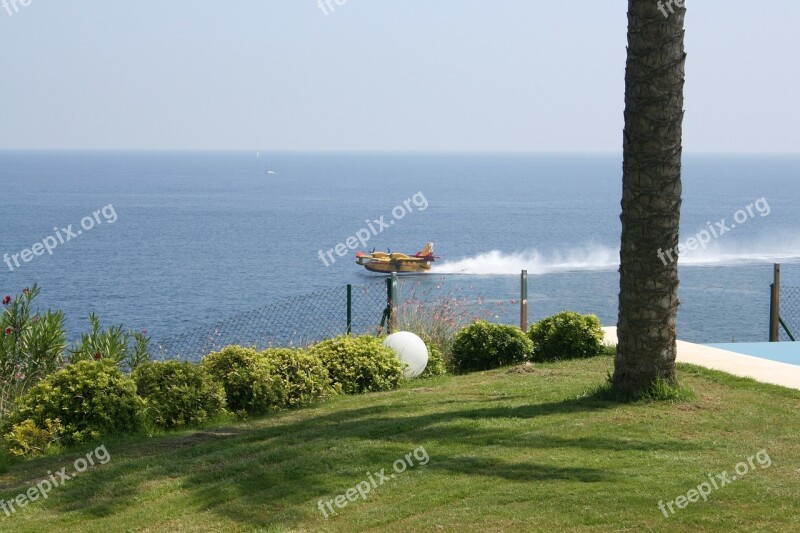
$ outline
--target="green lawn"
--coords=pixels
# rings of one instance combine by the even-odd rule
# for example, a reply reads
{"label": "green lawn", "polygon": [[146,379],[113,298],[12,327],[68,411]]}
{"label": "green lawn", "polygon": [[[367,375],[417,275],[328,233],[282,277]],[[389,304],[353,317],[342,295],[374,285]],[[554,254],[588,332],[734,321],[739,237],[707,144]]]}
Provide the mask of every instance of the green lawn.
{"label": "green lawn", "polygon": [[[8,518],[0,510],[0,531],[459,531],[692,531],[705,530],[798,531],[800,503],[800,393],[687,366],[680,366],[681,381],[696,391],[696,399],[686,403],[613,404],[586,397],[586,393],[604,381],[613,359],[605,356],[589,360],[538,365],[413,382],[396,392],[339,398],[313,407],[228,426],[152,437],[105,440],[111,459],[52,490],[46,500],[38,499]],[[0,475],[0,498],[10,500],[52,471],[73,469],[72,462],[96,447],[96,443],[67,453],[8,465]],[[709,480],[708,474],[735,475],[733,466],[765,449],[773,464],[764,469],[756,462],[747,474],[680,510],[668,518],[657,508]],[[326,519],[318,508],[318,501],[334,498],[380,471],[393,472],[393,463],[415,449],[430,459],[424,466],[412,455],[413,467],[378,486]]]}

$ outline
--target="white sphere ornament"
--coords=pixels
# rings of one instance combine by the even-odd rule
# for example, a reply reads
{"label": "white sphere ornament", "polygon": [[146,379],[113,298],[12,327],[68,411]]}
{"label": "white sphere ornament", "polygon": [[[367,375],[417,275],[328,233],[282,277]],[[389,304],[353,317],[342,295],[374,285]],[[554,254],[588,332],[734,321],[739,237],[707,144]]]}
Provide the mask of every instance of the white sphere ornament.
{"label": "white sphere ornament", "polygon": [[422,339],[414,333],[408,332],[398,332],[388,336],[382,344],[394,350],[404,367],[403,373],[404,377],[410,379],[418,377],[426,368],[428,361],[428,352],[427,347]]}

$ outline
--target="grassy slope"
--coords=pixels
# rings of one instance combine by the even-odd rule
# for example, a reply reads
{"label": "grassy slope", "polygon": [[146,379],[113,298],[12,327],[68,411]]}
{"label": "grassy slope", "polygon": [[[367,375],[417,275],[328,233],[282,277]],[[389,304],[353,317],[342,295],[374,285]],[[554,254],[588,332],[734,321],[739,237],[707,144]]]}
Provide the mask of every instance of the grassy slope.
{"label": "grassy slope", "polygon": [[[338,398],[325,404],[228,427],[149,438],[141,437],[105,441],[112,461],[70,481],[9,519],[0,513],[0,530],[151,531],[503,531],[570,530],[593,531],[796,530],[800,487],[800,393],[683,365],[680,379],[698,392],[691,403],[618,405],[579,397],[603,380],[613,363],[608,356],[592,360],[538,365],[532,373],[509,369],[416,382],[397,392]],[[342,493],[381,468],[391,471],[393,461],[423,445],[431,458],[426,466],[416,466],[326,520],[317,509],[317,500]],[[774,464],[768,469],[758,469],[667,519],[656,506],[659,500],[671,500],[706,480],[708,473],[732,472],[734,464],[766,448]],[[13,465],[0,475],[0,498],[11,498],[51,470],[58,470],[94,447]]]}

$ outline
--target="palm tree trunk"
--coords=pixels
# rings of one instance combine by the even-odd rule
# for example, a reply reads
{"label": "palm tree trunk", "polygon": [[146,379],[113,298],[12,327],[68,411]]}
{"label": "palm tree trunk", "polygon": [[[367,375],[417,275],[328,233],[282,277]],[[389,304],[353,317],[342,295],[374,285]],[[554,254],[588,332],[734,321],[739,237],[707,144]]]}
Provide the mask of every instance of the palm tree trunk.
{"label": "palm tree trunk", "polygon": [[[681,171],[684,69],[685,65],[684,28],[685,9],[672,3],[653,0],[629,0],[625,109],[621,253],[618,331],[618,345],[612,382],[616,391],[637,396],[649,389],[658,378],[675,384],[676,330],[678,304],[678,267],[675,249],[678,244],[681,200]],[[674,261],[670,261],[666,250],[671,250]]]}

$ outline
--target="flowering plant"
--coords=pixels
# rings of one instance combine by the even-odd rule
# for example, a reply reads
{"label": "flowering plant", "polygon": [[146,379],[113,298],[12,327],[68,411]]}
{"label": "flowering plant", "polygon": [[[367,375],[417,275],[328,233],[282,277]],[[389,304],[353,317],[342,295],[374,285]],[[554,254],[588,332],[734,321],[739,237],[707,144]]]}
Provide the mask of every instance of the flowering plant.
{"label": "flowering plant", "polygon": [[10,414],[19,397],[49,374],[61,367],[66,343],[66,337],[64,327],[64,314],[60,311],[47,311],[43,313],[33,309],[33,302],[41,290],[35,284],[33,287],[24,289],[21,294],[14,297],[7,295],[2,300],[2,312],[0,316],[0,422]]}
{"label": "flowering plant", "polygon": [[508,306],[515,302],[497,301],[485,301],[482,296],[468,296],[462,287],[446,288],[446,280],[443,276],[435,285],[422,286],[419,282],[414,286],[408,288],[397,311],[399,330],[412,332],[422,337],[428,345],[432,345],[443,353],[446,366],[450,366],[453,345],[457,333],[464,327],[478,320],[490,320],[504,314]]}
{"label": "flowering plant", "polygon": [[150,360],[149,349],[150,338],[145,330],[141,332],[125,331],[121,325],[112,326],[105,330],[101,330],[99,318],[94,314],[90,314],[89,319],[92,326],[91,332],[82,335],[80,339],[70,351],[69,362],[73,364],[83,360],[109,360],[117,364],[122,371],[130,372],[143,363]]}

